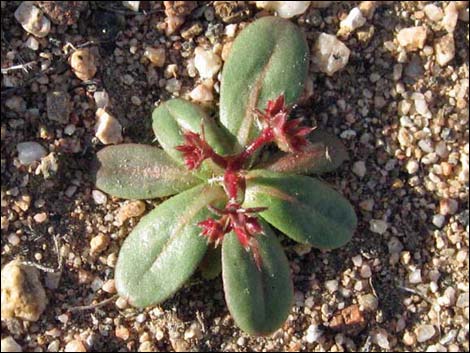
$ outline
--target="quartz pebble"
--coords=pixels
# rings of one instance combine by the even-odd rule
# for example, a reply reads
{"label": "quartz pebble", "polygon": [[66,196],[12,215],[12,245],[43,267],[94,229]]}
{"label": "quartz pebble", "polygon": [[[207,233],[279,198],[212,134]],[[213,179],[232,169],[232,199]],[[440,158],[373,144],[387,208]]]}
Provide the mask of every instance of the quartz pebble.
{"label": "quartz pebble", "polygon": [[47,110],[47,115],[50,120],[65,124],[69,121],[69,115],[71,111],[70,96],[67,92],[63,91],[52,91],[47,94],[46,102]]}
{"label": "quartz pebble", "polygon": [[166,59],[166,53],[165,48],[161,47],[159,48],[147,47],[144,52],[144,56],[147,57],[152,64],[157,67],[163,67]]}
{"label": "quartz pebble", "polygon": [[112,294],[116,293],[115,280],[113,279],[111,279],[105,282],[104,283],[102,287],[103,291],[108,292],[106,293]]}
{"label": "quartz pebble", "polygon": [[83,343],[79,340],[73,340],[69,342],[68,342],[65,347],[64,352],[87,352],[87,350]]}
{"label": "quartz pebble", "polygon": [[432,338],[435,334],[435,329],[433,325],[425,324],[416,328],[415,332],[417,339],[417,341],[421,343],[426,341]]}
{"label": "quartz pebble", "polygon": [[194,64],[199,74],[203,78],[210,78],[214,76],[220,70],[222,63],[220,57],[216,54],[209,50],[205,50],[198,46],[195,50],[195,55]]}
{"label": "quartz pebble", "polygon": [[444,216],[440,214],[435,214],[432,219],[432,223],[438,228],[442,228],[445,222],[445,216]]}
{"label": "quartz pebble", "polygon": [[1,352],[22,352],[22,347],[10,336],[6,337],[1,340]]}
{"label": "quartz pebble", "polygon": [[465,293],[461,293],[458,298],[456,304],[457,307],[462,308],[468,308],[469,306],[469,292],[463,292]]}
{"label": "quartz pebble", "polygon": [[381,235],[385,233],[388,227],[388,223],[382,220],[381,220],[374,219],[369,221],[369,225],[370,225],[369,229],[373,232]]}
{"label": "quartz pebble", "polygon": [[402,29],[398,34],[397,39],[400,46],[404,48],[408,51],[414,51],[418,49],[423,49],[424,45],[427,35],[425,27],[420,26],[412,27]]}
{"label": "quartz pebble", "polygon": [[345,19],[340,22],[340,29],[338,33],[338,35],[348,34],[348,33],[352,32],[356,29],[361,27],[365,24],[367,20],[366,19],[363,15],[361,11],[358,7],[354,7],[349,13],[347,17]]}
{"label": "quartz pebble", "polygon": [[447,198],[445,199],[440,200],[440,214],[445,216],[446,215],[452,215],[456,213],[458,209],[458,203],[456,200]]}
{"label": "quartz pebble", "polygon": [[378,299],[372,294],[367,294],[359,296],[358,301],[359,304],[361,309],[367,311],[373,312],[373,311],[377,310],[378,306]]}
{"label": "quartz pebble", "polygon": [[211,89],[205,85],[203,84],[199,84],[191,91],[189,95],[192,100],[198,102],[202,103],[209,102],[213,101],[214,97]]}
{"label": "quartz pebble", "polygon": [[25,43],[25,46],[30,49],[34,51],[38,50],[39,48],[39,43],[37,39],[33,36],[29,36]]}
{"label": "quartz pebble", "polygon": [[22,142],[17,145],[18,157],[21,164],[28,165],[36,161],[37,161],[46,156],[47,152],[43,146],[36,142]]}
{"label": "quartz pebble", "polygon": [[102,192],[98,190],[93,190],[92,192],[92,196],[95,203],[98,204],[104,204],[107,202],[107,198],[105,194]]}
{"label": "quartz pebble", "polygon": [[447,65],[455,56],[455,49],[454,38],[453,34],[447,34],[437,40],[435,45],[436,59],[437,63],[441,66]]}
{"label": "quartz pebble", "polygon": [[91,79],[95,76],[97,69],[95,62],[95,58],[91,51],[87,48],[82,48],[84,49],[79,49],[73,52],[69,59],[69,63],[76,77],[83,81],[87,81]]}
{"label": "quartz pebble", "polygon": [[415,174],[419,169],[419,163],[415,160],[411,160],[407,162],[406,167],[408,173],[411,174]]}
{"label": "quartz pebble", "polygon": [[104,109],[106,108],[109,103],[109,96],[107,92],[105,91],[96,91],[93,96],[94,98],[97,109],[101,108]]}
{"label": "quartz pebble", "polygon": [[97,122],[95,128],[95,135],[104,145],[111,144],[116,144],[122,142],[122,135],[121,131],[122,129],[121,125],[118,120],[101,108],[98,108],[96,112]]}
{"label": "quartz pebble", "polygon": [[459,12],[456,4],[455,1],[450,1],[449,3],[444,10],[444,16],[442,20],[442,24],[446,31],[450,33],[453,33],[457,24],[458,19],[459,15]]}
{"label": "quartz pebble", "polygon": [[408,279],[411,284],[417,284],[422,282],[421,271],[420,269],[415,269],[409,274]]}
{"label": "quartz pebble", "polygon": [[281,17],[286,18],[290,18],[301,14],[305,12],[310,5],[311,1],[256,1],[256,7],[261,8],[268,10],[274,11]]}
{"label": "quartz pebble", "polygon": [[32,34],[37,37],[42,38],[48,35],[51,27],[51,23],[49,19],[43,15],[43,12],[37,7],[36,7],[32,1],[23,1],[17,9],[14,15],[16,19],[21,25],[25,31]]}
{"label": "quartz pebble", "polygon": [[139,11],[140,1],[122,1],[123,6],[133,11],[137,12]]}
{"label": "quartz pebble", "polygon": [[349,60],[350,51],[343,42],[337,39],[337,37],[333,35],[325,33],[321,33],[314,45],[313,50],[313,61],[319,70],[331,76],[336,72],[344,68]]}
{"label": "quartz pebble", "polygon": [[383,349],[389,350],[390,348],[390,344],[387,331],[383,329],[378,329],[380,330],[375,331],[373,335],[373,339],[378,346]]}
{"label": "quartz pebble", "polygon": [[47,299],[45,291],[39,279],[39,273],[36,268],[22,264],[18,261],[14,260],[4,266],[1,272],[1,314],[2,320],[16,317],[23,320],[32,321],[37,321],[45,309],[47,304]]}
{"label": "quartz pebble", "polygon": [[319,338],[323,335],[323,331],[321,329],[319,325],[310,325],[307,330],[305,337],[305,340],[306,342],[311,344],[317,342]]}
{"label": "quartz pebble", "polygon": [[424,7],[424,12],[428,18],[432,21],[436,22],[440,21],[443,17],[443,12],[441,8],[434,4],[429,4]]}
{"label": "quartz pebble", "polygon": [[364,161],[358,161],[356,162],[355,162],[352,169],[353,173],[362,178],[365,176],[366,172],[366,166]]}

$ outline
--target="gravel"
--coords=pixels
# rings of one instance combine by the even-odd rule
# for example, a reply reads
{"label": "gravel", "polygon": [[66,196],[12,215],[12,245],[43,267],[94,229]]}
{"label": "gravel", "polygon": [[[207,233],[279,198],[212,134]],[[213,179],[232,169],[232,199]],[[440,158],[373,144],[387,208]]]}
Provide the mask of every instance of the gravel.
{"label": "gravel", "polygon": [[[162,200],[137,201],[136,207],[94,189],[91,162],[103,145],[96,134],[98,108],[117,121],[114,137],[104,142],[154,143],[150,117],[154,106],[175,96],[198,101],[212,114],[217,111],[223,64],[238,33],[256,17],[271,12],[248,2],[140,2],[137,12],[117,2],[82,7],[75,2],[43,4],[34,28],[14,18],[19,2],[2,2],[2,50],[1,195],[2,267],[14,259],[35,262],[52,273],[40,270],[39,283],[44,286],[49,303],[36,322],[2,318],[2,351],[5,338],[25,351],[176,351],[446,351],[468,351],[468,257],[469,235],[468,186],[469,179],[468,106],[468,2],[363,2],[313,2],[302,14],[290,17],[305,33],[311,52],[311,66],[305,80],[311,88],[293,111],[307,123],[340,137],[351,157],[336,172],[320,176],[352,202],[358,217],[358,230],[350,243],[327,252],[293,243],[279,234],[290,262],[297,300],[284,327],[269,337],[249,337],[238,329],[226,308],[221,279],[203,280],[198,273],[174,296],[158,306],[137,309],[115,295],[114,270],[121,244],[143,215]],[[107,239],[97,252],[95,236]],[[64,96],[57,101],[52,92],[67,92]]]}

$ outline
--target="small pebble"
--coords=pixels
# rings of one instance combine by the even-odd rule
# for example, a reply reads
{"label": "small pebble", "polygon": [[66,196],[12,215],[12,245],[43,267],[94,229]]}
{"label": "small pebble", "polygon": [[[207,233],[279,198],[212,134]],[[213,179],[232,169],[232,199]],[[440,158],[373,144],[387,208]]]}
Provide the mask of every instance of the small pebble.
{"label": "small pebble", "polygon": [[222,63],[220,57],[216,54],[209,50],[205,50],[200,47],[195,48],[195,55],[194,64],[199,74],[203,78],[210,78],[214,76],[220,70]]}
{"label": "small pebble", "polygon": [[32,34],[37,37],[42,38],[48,35],[50,31],[51,25],[50,21],[43,13],[38,7],[36,7],[32,1],[23,1],[17,9],[14,14],[15,18],[21,25],[25,31]]}
{"label": "small pebble", "polygon": [[47,108],[47,115],[50,120],[65,124],[69,121],[69,115],[71,111],[70,96],[67,92],[63,91],[52,91],[47,94],[46,102]]}
{"label": "small pebble", "polygon": [[450,34],[445,35],[437,40],[435,45],[436,59],[437,63],[441,66],[446,66],[455,56],[455,49],[454,38],[453,34],[449,33]]}
{"label": "small pebble", "polygon": [[416,337],[417,337],[417,341],[421,343],[426,341],[432,338],[435,334],[435,329],[433,325],[424,324],[419,326],[418,326],[415,331]]}
{"label": "small pebble", "polygon": [[93,96],[95,101],[96,107],[98,109],[100,108],[105,109],[109,103],[109,96],[107,92],[105,91],[96,91]]}
{"label": "small pebble", "polygon": [[361,11],[358,7],[354,7],[349,13],[347,17],[343,20],[340,23],[340,30],[337,35],[347,34],[354,31],[356,29],[361,27],[365,24],[367,20],[366,19],[363,15]]}
{"label": "small pebble", "polygon": [[451,215],[455,214],[458,210],[458,203],[456,200],[452,199],[445,198],[445,199],[440,200],[439,209],[440,207],[440,214],[445,216],[446,215]]}
{"label": "small pebble", "polygon": [[6,337],[1,340],[1,352],[22,352],[22,347],[10,336]]}
{"label": "small pebble", "polygon": [[468,308],[469,306],[469,292],[463,292],[465,293],[461,293],[458,298],[456,304],[457,307],[462,308]]}
{"label": "small pebble", "polygon": [[64,352],[87,352],[87,350],[82,341],[78,340],[73,340],[68,343],[67,343],[65,347]]}
{"label": "small pebble", "polygon": [[121,297],[119,297],[116,301],[115,303],[116,307],[117,307],[122,310],[126,308],[127,308],[128,304],[127,300]]}
{"label": "small pebble", "polygon": [[165,63],[166,57],[166,53],[165,48],[159,48],[147,47],[144,52],[144,56],[147,57],[152,64],[157,67],[163,67]]}
{"label": "small pebble", "polygon": [[442,20],[442,24],[446,31],[450,33],[453,33],[457,24],[458,19],[459,15],[458,9],[456,4],[455,1],[450,1],[444,10],[444,16]]}
{"label": "small pebble", "polygon": [[422,282],[421,271],[420,269],[415,269],[409,274],[408,278],[409,282],[413,284],[417,284]]}
{"label": "small pebble", "polygon": [[410,346],[414,346],[416,343],[416,335],[412,332],[405,332],[405,333],[402,340],[405,345]]}
{"label": "small pebble", "polygon": [[333,35],[325,33],[321,33],[314,45],[313,50],[313,57],[312,59],[314,63],[320,71],[325,73],[330,76],[345,67],[349,60],[350,50],[346,46],[346,45],[339,40]]}
{"label": "small pebble", "polygon": [[415,51],[418,49],[423,49],[424,45],[427,35],[425,27],[420,26],[415,27],[411,27],[402,29],[397,35],[397,39],[400,46],[405,48],[408,51]]}
{"label": "small pebble", "polygon": [[435,214],[432,219],[432,223],[438,228],[442,228],[445,222],[445,216],[444,216],[440,214]]}
{"label": "small pebble", "polygon": [[419,169],[419,163],[415,160],[411,160],[407,162],[406,167],[408,173],[411,174],[415,174]]}
{"label": "small pebble", "polygon": [[109,237],[103,234],[99,234],[91,239],[90,243],[91,253],[95,255],[100,253],[106,249],[109,243]]}
{"label": "small pebble", "polygon": [[97,69],[95,62],[95,57],[88,48],[82,48],[84,49],[79,49],[73,52],[69,59],[69,63],[74,73],[80,80],[85,81],[91,80],[95,76]]}
{"label": "small pebble", "polygon": [[133,11],[138,12],[139,11],[140,1],[122,1],[123,6],[124,6],[129,9]]}
{"label": "small pebble", "polygon": [[25,46],[30,49],[34,51],[38,50],[39,48],[39,43],[37,39],[33,36],[29,36],[25,43]]}
{"label": "small pebble", "polygon": [[101,108],[98,108],[97,112],[96,110],[97,122],[95,128],[95,135],[104,145],[111,144],[117,144],[123,141],[122,134],[122,129],[121,125],[118,120]]}
{"label": "small pebble", "polygon": [[432,21],[436,22],[440,21],[443,17],[443,12],[441,8],[434,4],[429,4],[424,7],[424,12],[428,18]]}
{"label": "small pebble", "polygon": [[370,225],[369,229],[373,232],[381,235],[385,233],[388,227],[388,223],[382,220],[378,220],[374,219],[369,221],[369,225]]}
{"label": "small pebble", "polygon": [[98,204],[105,204],[107,201],[107,196],[102,192],[98,190],[93,190],[92,192],[92,196],[95,203]]}
{"label": "small pebble", "polygon": [[309,6],[311,2],[309,1],[256,1],[256,7],[261,8],[268,10],[275,11],[278,16],[285,18],[290,18],[301,14],[305,12]]}
{"label": "small pebble", "polygon": [[378,309],[378,299],[372,294],[366,294],[358,297],[358,302],[362,310],[372,312]]}
{"label": "small pebble", "polygon": [[366,172],[366,166],[364,161],[358,161],[356,162],[355,162],[352,168],[353,173],[362,178],[365,176]]}
{"label": "small pebble", "polygon": [[339,286],[339,284],[337,280],[330,280],[325,282],[325,288],[331,293],[333,293],[337,291]]}
{"label": "small pebble", "polygon": [[34,162],[39,160],[47,155],[47,151],[43,146],[36,142],[22,142],[17,145],[18,157],[21,164],[28,165]]}
{"label": "small pebble", "polygon": [[372,272],[370,266],[367,264],[363,264],[360,270],[360,274],[362,278],[370,278],[372,276]]}
{"label": "small pebble", "polygon": [[128,203],[124,205],[119,209],[117,214],[116,219],[119,224],[121,224],[130,218],[135,217],[141,216],[145,211],[146,207],[144,202],[139,200],[140,201],[133,201]]}
{"label": "small pebble", "polygon": [[102,287],[103,291],[104,291],[107,293],[112,294],[116,293],[115,281],[114,279],[110,279],[105,282],[104,283]]}
{"label": "small pebble", "polygon": [[198,102],[202,103],[209,102],[213,101],[214,97],[211,89],[207,87],[207,86],[203,84],[199,84],[191,91],[189,95],[192,100]]}
{"label": "small pebble", "polygon": [[305,340],[309,343],[311,344],[317,342],[319,339],[323,334],[323,329],[322,331],[319,325],[310,325],[307,330],[307,332],[305,336]]}
{"label": "small pebble", "polygon": [[124,340],[124,341],[128,339],[130,335],[129,330],[124,326],[117,326],[115,330],[115,336],[120,339]]}

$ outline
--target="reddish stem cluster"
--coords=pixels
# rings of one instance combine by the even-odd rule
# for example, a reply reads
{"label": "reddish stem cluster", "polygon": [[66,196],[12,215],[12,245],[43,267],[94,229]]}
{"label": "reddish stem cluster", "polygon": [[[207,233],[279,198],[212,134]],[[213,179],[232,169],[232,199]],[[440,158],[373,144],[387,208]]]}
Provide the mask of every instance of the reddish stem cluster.
{"label": "reddish stem cluster", "polygon": [[282,150],[286,152],[298,152],[308,144],[306,137],[313,129],[309,127],[300,126],[301,119],[287,120],[290,111],[285,104],[284,95],[280,95],[277,99],[268,101],[265,111],[255,110],[263,125],[263,129],[258,137],[240,153],[236,155],[224,156],[217,154],[207,142],[203,128],[200,134],[188,131],[184,133],[185,144],[175,147],[178,151],[182,152],[186,166],[190,170],[198,169],[204,160],[210,159],[224,170],[223,184],[229,200],[224,209],[209,207],[211,211],[220,217],[218,220],[211,218],[206,219],[198,224],[202,229],[201,235],[206,236],[209,242],[214,242],[216,246],[220,243],[225,234],[233,230],[236,234],[240,242],[245,249],[253,251],[253,255],[258,268],[262,265],[255,235],[264,233],[255,214],[267,208],[242,208],[243,201],[246,185],[243,169],[245,164],[253,153],[268,143],[274,142]]}

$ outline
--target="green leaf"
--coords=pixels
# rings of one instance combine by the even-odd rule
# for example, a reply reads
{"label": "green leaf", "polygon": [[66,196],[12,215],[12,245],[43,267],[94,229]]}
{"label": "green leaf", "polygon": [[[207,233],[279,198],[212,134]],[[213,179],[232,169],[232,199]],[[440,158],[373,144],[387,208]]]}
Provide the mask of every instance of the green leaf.
{"label": "green leaf", "polygon": [[184,168],[176,164],[165,152],[158,148],[152,146],[135,144],[120,144],[122,145],[109,146],[104,148],[97,153],[98,167],[96,174],[96,186],[100,189],[114,196],[130,199],[145,199],[168,196],[179,192],[201,183],[201,180],[195,177]]}
{"label": "green leaf", "polygon": [[[153,121],[152,126],[155,134],[159,142],[165,151],[178,163],[183,164],[184,160],[182,153],[175,149],[176,146],[184,144],[183,130],[191,131],[197,133],[201,133],[201,126],[203,125],[206,139],[210,146],[218,153],[223,155],[229,153],[230,137],[226,131],[217,125],[215,121],[211,118],[198,106],[192,103],[182,99],[174,99],[163,103],[153,111],[152,117]],[[210,160],[206,160],[203,164],[201,173],[198,174],[208,177],[215,171],[222,173],[216,165]]]}
{"label": "green leaf", "polygon": [[245,146],[255,137],[259,131],[254,113],[254,108],[264,109],[268,100],[276,99],[280,94],[285,93],[286,104],[294,104],[303,91],[304,82],[307,76],[309,56],[306,40],[298,27],[289,21],[278,17],[264,17],[252,23],[239,34],[234,42],[228,59],[223,68],[220,101],[220,119],[223,125],[237,138],[238,148]]}
{"label": "green leaf", "polygon": [[219,276],[222,270],[221,263],[221,247],[215,248],[210,245],[202,261],[199,266],[200,271],[203,278],[207,280],[211,280]]}
{"label": "green leaf", "polygon": [[235,321],[240,328],[251,335],[267,335],[281,327],[290,312],[293,300],[293,288],[288,261],[278,240],[268,225],[262,222],[265,235],[257,236],[262,262],[261,272],[257,267],[254,261],[252,251],[248,252],[242,247],[233,231],[225,236],[222,247],[222,268],[224,288],[227,305]]}
{"label": "green leaf", "polygon": [[209,216],[208,205],[226,197],[221,187],[208,185],[200,185],[176,196],[164,202],[143,218],[127,238],[121,248],[115,271],[116,288],[121,296],[128,299],[133,306],[144,307],[162,302],[173,294],[185,283],[195,270],[205,254],[207,247],[206,240],[199,236],[201,228],[196,224]]}
{"label": "green leaf", "polygon": [[333,171],[341,165],[348,157],[347,151],[339,138],[327,133],[320,131],[314,131],[309,138],[312,143],[301,152],[287,154],[283,153],[278,154],[269,162],[266,165],[257,167],[260,169],[267,169],[271,171],[282,173],[301,174],[320,174]]}
{"label": "green leaf", "polygon": [[345,198],[326,184],[314,178],[302,176],[285,175],[266,171],[258,170],[249,173],[247,177],[247,188],[244,207],[269,207],[266,211],[260,213],[261,217],[288,236],[300,243],[306,243],[322,249],[330,249],[340,247],[350,240],[357,224],[357,220],[353,207]]}

